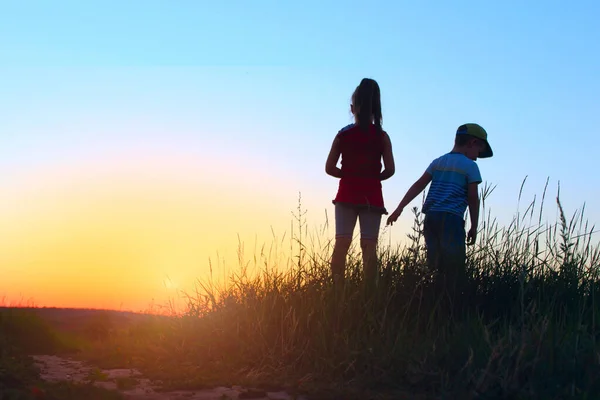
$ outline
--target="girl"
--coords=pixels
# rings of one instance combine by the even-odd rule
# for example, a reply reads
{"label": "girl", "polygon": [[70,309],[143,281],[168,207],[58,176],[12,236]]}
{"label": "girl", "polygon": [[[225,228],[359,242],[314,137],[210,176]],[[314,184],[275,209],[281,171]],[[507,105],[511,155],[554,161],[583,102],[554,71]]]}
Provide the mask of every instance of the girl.
{"label": "girl", "polygon": [[[382,128],[382,112],[379,86],[375,80],[364,78],[352,95],[351,109],[355,122],[339,131],[334,140],[326,164],[326,174],[340,179],[337,195],[333,201],[335,206],[336,238],[331,263],[332,278],[336,285],[344,281],[346,260],[357,218],[360,224],[361,245],[363,260],[363,276],[367,283],[375,283],[377,274],[376,248],[382,214],[387,214],[383,199],[381,181],[390,178],[395,173],[395,166],[390,138]],[[341,154],[341,168],[336,167]],[[385,168],[382,172],[382,157]]]}

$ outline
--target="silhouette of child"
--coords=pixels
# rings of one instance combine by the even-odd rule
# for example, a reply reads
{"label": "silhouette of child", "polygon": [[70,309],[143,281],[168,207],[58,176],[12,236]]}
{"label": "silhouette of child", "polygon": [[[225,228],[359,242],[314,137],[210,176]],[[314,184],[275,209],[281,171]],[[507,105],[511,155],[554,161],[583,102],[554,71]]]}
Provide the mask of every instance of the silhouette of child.
{"label": "silhouette of child", "polygon": [[[388,217],[387,224],[392,225],[402,213],[403,209],[431,183],[422,211],[425,215],[423,231],[427,252],[427,259],[431,270],[437,272],[446,294],[454,301],[456,294],[461,294],[466,279],[465,262],[466,254],[465,237],[469,245],[474,244],[476,239],[480,205],[478,193],[478,186],[482,180],[476,159],[493,157],[493,152],[487,140],[487,132],[477,124],[469,123],[460,126],[457,130],[453,150],[432,161],[426,171],[409,189],[394,212]],[[466,235],[464,215],[468,206],[471,223],[469,231]]]}
{"label": "silhouette of child", "polygon": [[[363,259],[363,277],[367,283],[375,283],[377,275],[377,266],[376,249],[382,214],[387,214],[383,199],[381,181],[389,178],[394,174],[395,170],[391,141],[388,135],[382,128],[382,112],[380,90],[378,83],[372,79],[364,78],[352,94],[351,110],[356,122],[341,129],[336,135],[326,162],[325,173],[340,179],[337,194],[333,202],[335,206],[335,222],[336,230],[335,243],[331,261],[331,270],[334,283],[338,284],[344,281],[347,255],[356,223],[359,219],[361,237],[360,241]],[[341,155],[341,168],[336,167]],[[382,157],[385,168],[382,172]]]}

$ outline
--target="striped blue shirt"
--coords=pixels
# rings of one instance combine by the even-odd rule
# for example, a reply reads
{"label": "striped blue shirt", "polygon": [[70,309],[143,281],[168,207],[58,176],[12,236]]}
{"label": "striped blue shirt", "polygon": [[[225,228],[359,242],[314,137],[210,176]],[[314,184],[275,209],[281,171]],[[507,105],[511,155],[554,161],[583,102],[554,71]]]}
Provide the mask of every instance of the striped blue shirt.
{"label": "striped blue shirt", "polygon": [[425,171],[432,175],[432,182],[422,209],[424,213],[436,211],[447,212],[458,215],[463,218],[468,205],[467,190],[468,183],[479,183],[482,181],[479,169],[475,161],[460,153],[456,153],[450,152],[434,160]]}

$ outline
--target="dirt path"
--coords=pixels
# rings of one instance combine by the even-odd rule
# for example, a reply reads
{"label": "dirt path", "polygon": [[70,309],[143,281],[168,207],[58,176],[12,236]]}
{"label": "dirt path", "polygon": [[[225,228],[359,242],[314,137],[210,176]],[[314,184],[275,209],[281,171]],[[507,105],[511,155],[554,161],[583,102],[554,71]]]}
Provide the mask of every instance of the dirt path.
{"label": "dirt path", "polygon": [[41,371],[41,378],[46,381],[69,381],[75,383],[85,383],[92,382],[96,386],[121,392],[126,399],[137,400],[215,400],[243,399],[266,400],[308,400],[302,396],[294,397],[284,392],[269,392],[249,390],[239,387],[220,387],[205,390],[157,391],[158,386],[145,377],[136,369],[101,369],[95,368],[83,362],[57,356],[39,355],[32,357]]}

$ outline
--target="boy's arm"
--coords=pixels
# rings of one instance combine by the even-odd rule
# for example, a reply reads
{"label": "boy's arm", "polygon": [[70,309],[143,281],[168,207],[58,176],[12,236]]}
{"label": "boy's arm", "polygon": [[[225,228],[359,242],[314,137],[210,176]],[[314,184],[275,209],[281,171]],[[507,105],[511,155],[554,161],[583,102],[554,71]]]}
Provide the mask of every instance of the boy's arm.
{"label": "boy's arm", "polygon": [[432,180],[432,176],[429,172],[425,172],[408,190],[396,209],[390,216],[388,219],[387,224],[390,225],[395,222],[402,212],[404,208],[422,192]]}
{"label": "boy's arm", "polygon": [[471,245],[475,243],[477,234],[478,223],[480,204],[478,192],[478,186],[479,182],[468,183],[467,191],[469,212],[471,222],[471,226],[468,235],[467,240],[467,244]]}
{"label": "boy's arm", "polygon": [[341,153],[340,144],[340,140],[338,136],[336,136],[332,144],[326,163],[325,170],[327,174],[337,178],[342,178],[342,173],[341,169],[337,167],[337,163]]}
{"label": "boy's arm", "polygon": [[395,163],[393,155],[392,146],[390,138],[388,134],[384,132],[383,145],[383,154],[382,154],[384,165],[384,170],[380,174],[380,180],[385,180],[389,178],[394,175],[395,171]]}

